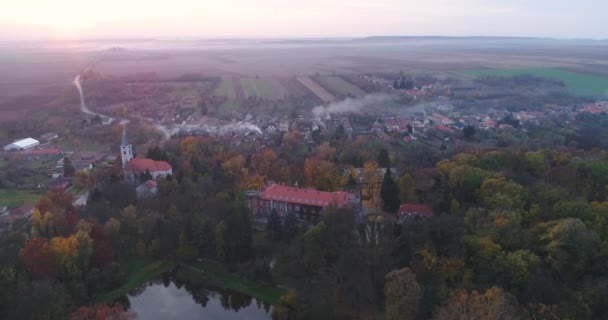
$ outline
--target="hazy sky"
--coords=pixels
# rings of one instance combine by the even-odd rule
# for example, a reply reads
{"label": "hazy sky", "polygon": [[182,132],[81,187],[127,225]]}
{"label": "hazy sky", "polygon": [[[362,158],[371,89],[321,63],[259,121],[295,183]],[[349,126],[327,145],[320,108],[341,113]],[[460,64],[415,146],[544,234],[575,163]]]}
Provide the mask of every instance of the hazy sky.
{"label": "hazy sky", "polygon": [[6,39],[121,37],[203,37],[208,38],[231,37],[352,37],[376,35],[440,35],[537,36],[561,38],[608,38],[608,0],[346,0],[162,0],[0,0],[0,39]]}

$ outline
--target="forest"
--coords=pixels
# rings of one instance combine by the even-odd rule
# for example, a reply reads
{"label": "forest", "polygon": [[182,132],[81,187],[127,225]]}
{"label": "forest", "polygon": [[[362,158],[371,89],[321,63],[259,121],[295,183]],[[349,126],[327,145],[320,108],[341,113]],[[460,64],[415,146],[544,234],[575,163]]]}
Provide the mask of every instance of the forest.
{"label": "forest", "polygon": [[[227,271],[268,287],[280,286],[279,297],[266,299],[273,304],[272,319],[608,319],[608,154],[591,143],[551,149],[533,149],[509,147],[451,152],[425,157],[415,163],[363,136],[352,139],[336,134],[318,147],[307,146],[297,131],[282,134],[272,146],[261,147],[255,143],[232,144],[219,137],[204,136],[170,140],[162,146],[150,148],[145,157],[170,161],[175,175],[158,180],[158,197],[137,200],[134,188],[121,182],[121,166],[98,168],[81,183],[90,190],[87,206],[74,208],[71,194],[50,191],[37,202],[31,221],[2,236],[0,252],[0,319],[132,319],[121,297],[110,295],[149,271],[154,276],[173,268],[187,278],[187,270],[201,262],[218,264]],[[254,217],[245,205],[244,191],[261,188],[270,180],[330,191],[360,187],[364,205],[375,212],[364,216],[346,209],[327,208],[318,219],[302,220],[291,214]],[[394,219],[399,203],[425,204],[433,208],[434,216],[427,218]],[[379,168],[397,169],[397,176],[379,174]],[[200,300],[205,293],[186,288]]]}

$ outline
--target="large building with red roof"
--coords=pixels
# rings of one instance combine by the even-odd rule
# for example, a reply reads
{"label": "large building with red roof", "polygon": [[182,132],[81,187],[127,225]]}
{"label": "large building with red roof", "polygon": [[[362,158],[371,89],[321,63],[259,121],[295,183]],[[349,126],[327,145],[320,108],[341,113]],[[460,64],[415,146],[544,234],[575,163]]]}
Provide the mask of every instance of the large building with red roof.
{"label": "large building with red roof", "polygon": [[427,206],[415,204],[402,204],[398,210],[398,219],[401,223],[406,219],[413,217],[428,218],[433,216],[433,209]]}
{"label": "large building with red roof", "polygon": [[349,208],[356,209],[360,208],[361,199],[359,194],[342,191],[330,192],[299,188],[276,184],[272,184],[261,192],[247,192],[247,204],[254,214],[267,214],[271,213],[273,209],[280,215],[284,215],[288,213],[298,214],[302,218],[312,218],[316,217],[326,208],[331,207],[340,209]]}
{"label": "large building with red roof", "polygon": [[164,177],[172,175],[172,167],[167,161],[156,161],[151,159],[141,158],[133,158],[132,145],[127,142],[126,132],[123,128],[122,142],[120,147],[123,172],[125,181],[132,184],[138,184],[140,181],[140,177],[148,172],[154,180],[160,177]]}

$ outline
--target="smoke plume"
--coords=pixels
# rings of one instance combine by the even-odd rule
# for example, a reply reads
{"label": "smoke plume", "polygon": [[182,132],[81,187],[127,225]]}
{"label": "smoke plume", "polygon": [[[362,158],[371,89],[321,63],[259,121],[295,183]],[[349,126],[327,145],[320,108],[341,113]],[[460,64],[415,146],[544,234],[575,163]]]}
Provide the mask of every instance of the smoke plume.
{"label": "smoke plume", "polygon": [[392,99],[389,95],[381,94],[371,94],[361,98],[348,98],[344,100],[332,103],[327,106],[320,106],[314,107],[312,111],[315,118],[319,119],[326,115],[330,115],[348,113],[356,113],[361,112],[362,109],[373,105],[390,101]]}

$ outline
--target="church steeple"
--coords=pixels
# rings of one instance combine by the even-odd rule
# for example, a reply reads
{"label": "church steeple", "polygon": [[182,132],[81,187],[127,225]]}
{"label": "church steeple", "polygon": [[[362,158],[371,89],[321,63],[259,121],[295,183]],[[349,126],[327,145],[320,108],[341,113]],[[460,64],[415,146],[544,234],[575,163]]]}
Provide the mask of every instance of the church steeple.
{"label": "church steeple", "polygon": [[126,126],[123,126],[122,139],[121,147],[122,146],[126,146],[128,145],[126,133]]}
{"label": "church steeple", "polygon": [[120,145],[122,164],[122,165],[123,170],[129,161],[129,160],[133,158],[133,154],[132,147],[127,141],[126,129],[127,128],[123,127],[122,140],[121,147]]}

